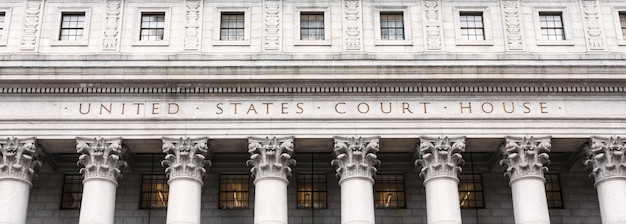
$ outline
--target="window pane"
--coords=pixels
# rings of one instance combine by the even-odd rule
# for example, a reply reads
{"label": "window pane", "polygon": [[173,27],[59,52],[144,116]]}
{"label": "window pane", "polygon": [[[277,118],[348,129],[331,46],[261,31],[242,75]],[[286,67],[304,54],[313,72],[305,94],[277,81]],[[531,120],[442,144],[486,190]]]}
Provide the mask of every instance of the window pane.
{"label": "window pane", "polygon": [[404,27],[403,12],[380,12],[380,17],[381,39],[386,40],[405,40],[404,31]]}
{"label": "window pane", "polygon": [[326,174],[297,174],[298,182],[297,190],[298,188],[297,201],[297,208],[306,208],[323,209],[327,208]]}
{"label": "window pane", "polygon": [[543,175],[546,179],[546,181],[545,186],[548,203],[549,208],[563,208],[563,204],[561,196],[561,191],[559,178],[558,174],[554,173],[547,173]]}
{"label": "window pane", "polygon": [[165,25],[164,21],[165,17],[165,13],[161,12],[153,12],[147,13],[142,13],[140,35],[140,40],[146,40],[153,41],[164,40],[164,29]]}
{"label": "window pane", "polygon": [[62,198],[61,205],[61,209],[79,209],[81,204],[83,187],[82,182],[82,175],[78,174],[74,174],[70,175],[65,175],[64,180]]}
{"label": "window pane", "polygon": [[69,13],[65,12],[62,14],[62,18],[59,37],[59,40],[66,40],[70,41],[82,39],[84,26],[85,12],[73,12]]}
{"label": "window pane", "polygon": [[300,40],[324,40],[325,37],[324,32],[324,12],[301,12],[300,19],[301,19],[300,24],[301,24],[300,29]]}
{"label": "window pane", "polygon": [[482,180],[480,174],[473,174],[459,174],[459,181],[460,179],[459,188],[459,199],[461,208],[484,208],[484,202],[482,188]]}
{"label": "window pane", "polygon": [[148,209],[157,208],[166,208],[167,206],[169,187],[167,183],[167,177],[163,174],[147,174],[142,176],[141,197],[141,201],[140,208]]}
{"label": "window pane", "polygon": [[565,40],[565,35],[563,27],[562,18],[562,12],[539,12],[540,22],[541,33],[544,40]]}
{"label": "window pane", "polygon": [[248,193],[249,175],[245,174],[237,175],[220,175],[220,180],[219,209],[247,209],[249,205],[248,204]]}
{"label": "window pane", "polygon": [[461,37],[466,40],[485,40],[484,30],[483,17],[482,12],[460,12],[460,21]]}
{"label": "window pane", "polygon": [[222,12],[221,16],[221,20],[220,25],[221,23],[220,34],[220,40],[244,40],[244,30],[245,26],[244,23],[244,12]]}
{"label": "window pane", "polygon": [[405,200],[404,183],[404,176],[401,174],[381,174],[376,176],[375,186],[374,187],[375,191],[374,195],[375,199],[375,208],[405,208],[406,206]]}

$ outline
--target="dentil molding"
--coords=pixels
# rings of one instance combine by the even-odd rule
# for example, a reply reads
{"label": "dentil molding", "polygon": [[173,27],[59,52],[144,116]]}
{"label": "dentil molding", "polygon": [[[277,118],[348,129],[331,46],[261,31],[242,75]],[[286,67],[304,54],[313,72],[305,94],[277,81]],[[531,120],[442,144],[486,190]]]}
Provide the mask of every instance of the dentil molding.
{"label": "dentil molding", "polygon": [[626,162],[625,158],[626,144],[626,140],[623,140],[619,137],[592,137],[588,145],[584,149],[586,156],[584,163],[590,170],[590,176],[595,179],[596,184],[606,179],[615,177],[626,178]]}
{"label": "dentil molding", "polygon": [[376,154],[379,150],[379,141],[380,137],[350,137],[352,138],[344,137],[334,137],[334,151],[336,158],[331,161],[331,165],[336,166],[336,175],[340,178],[340,182],[346,178],[355,177],[362,177],[370,179],[372,180],[378,170],[374,167],[380,164],[380,160],[378,160]]}
{"label": "dentil molding", "polygon": [[78,153],[80,153],[78,164],[84,167],[80,169],[80,173],[84,175],[84,179],[96,178],[105,179],[117,184],[117,180],[122,176],[121,168],[126,166],[128,164],[121,158],[125,150],[121,144],[122,138],[105,138],[101,137],[91,138],[78,137],[76,140],[77,144],[76,148]]}
{"label": "dentil molding", "polygon": [[465,152],[465,137],[450,138],[446,137],[440,138],[442,137],[433,138],[421,137],[418,149],[419,159],[415,160],[415,165],[421,167],[420,176],[423,177],[425,182],[432,178],[441,177],[451,177],[458,180],[457,176],[462,170],[460,166],[464,164],[461,153]]}
{"label": "dentil molding", "polygon": [[543,174],[548,171],[547,167],[550,162],[548,153],[550,152],[551,146],[551,137],[528,137],[506,137],[506,144],[502,147],[503,158],[500,162],[500,165],[506,168],[505,175],[510,178],[510,183],[521,177],[527,177],[531,176],[543,178]]}
{"label": "dentil molding", "polygon": [[0,179],[19,179],[31,184],[32,179],[36,176],[36,169],[41,166],[42,163],[39,159],[39,155],[37,152],[36,140],[35,136],[30,138],[14,138],[0,139]]}
{"label": "dentil molding", "polygon": [[191,178],[200,182],[201,182],[206,172],[205,166],[210,166],[211,162],[205,158],[208,152],[208,146],[207,144],[208,138],[196,138],[182,137],[180,138],[162,138],[163,144],[162,148],[164,153],[166,154],[165,158],[162,162],[163,167],[167,167],[165,171],[170,180],[181,177],[187,178]]}
{"label": "dentil molding", "polygon": [[286,180],[291,174],[292,169],[288,167],[297,163],[292,157],[294,150],[294,142],[293,144],[294,137],[277,138],[273,137],[260,138],[250,137],[248,140],[249,144],[248,148],[249,148],[248,152],[251,154],[250,159],[246,162],[248,166],[253,166],[250,171],[254,175],[255,179],[266,177],[278,177]]}

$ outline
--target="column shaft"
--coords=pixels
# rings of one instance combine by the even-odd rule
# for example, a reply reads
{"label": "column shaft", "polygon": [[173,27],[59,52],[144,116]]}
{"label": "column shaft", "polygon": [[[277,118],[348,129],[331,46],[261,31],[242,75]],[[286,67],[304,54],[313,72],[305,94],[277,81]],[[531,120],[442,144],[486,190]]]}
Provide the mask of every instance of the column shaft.
{"label": "column shaft", "polygon": [[626,179],[618,178],[613,179],[607,179],[596,184],[597,189],[601,215],[602,223],[605,224],[621,224],[626,223],[626,213],[623,208],[626,208]]}
{"label": "column shaft", "polygon": [[456,178],[442,177],[436,177],[424,182],[426,190],[427,212],[427,224],[458,224],[462,223],[458,195],[458,181]]}
{"label": "column shaft", "polygon": [[351,177],[340,181],[341,193],[341,224],[373,224],[375,223],[373,191],[373,182],[371,179],[363,177]]}
{"label": "column shaft", "polygon": [[511,182],[511,186],[515,221],[516,224],[549,224],[550,220],[545,190],[545,179],[538,177],[523,177]]}
{"label": "column shaft", "polygon": [[81,205],[79,223],[82,224],[114,224],[115,202],[117,184],[111,181],[95,178],[90,179],[86,179],[83,183],[83,195]]}
{"label": "column shaft", "polygon": [[5,224],[22,224],[26,223],[27,213],[27,209],[29,197],[29,193],[31,186],[28,182],[13,179],[0,179],[0,210],[2,214],[0,217],[0,223]]}
{"label": "column shaft", "polygon": [[255,189],[255,196],[254,219],[254,224],[288,224],[287,184],[286,180],[279,178],[265,177],[254,181]]}
{"label": "column shaft", "polygon": [[171,224],[199,224],[201,220],[201,193],[202,183],[188,178],[178,178],[168,181],[169,189],[167,217],[166,223]]}

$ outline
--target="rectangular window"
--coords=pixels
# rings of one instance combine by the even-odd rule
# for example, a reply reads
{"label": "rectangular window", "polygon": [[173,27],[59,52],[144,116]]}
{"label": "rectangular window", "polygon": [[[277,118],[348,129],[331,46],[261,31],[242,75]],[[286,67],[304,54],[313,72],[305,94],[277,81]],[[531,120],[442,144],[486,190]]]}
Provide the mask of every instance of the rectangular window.
{"label": "rectangular window", "polygon": [[4,29],[5,21],[5,14],[6,16],[5,12],[0,12],[0,38]]}
{"label": "rectangular window", "polygon": [[62,197],[61,209],[79,209],[81,204],[83,188],[82,181],[83,180],[82,175],[78,174],[66,174],[64,178]]}
{"label": "rectangular window", "polygon": [[484,25],[483,20],[483,16],[482,12],[460,12],[460,21],[461,37],[465,40],[485,40]]}
{"label": "rectangular window", "polygon": [[540,24],[541,35],[544,40],[566,40],[565,35],[562,16],[562,12],[539,12],[539,16]]}
{"label": "rectangular window", "polygon": [[402,174],[380,174],[375,177],[375,184],[374,188],[375,194],[375,208],[406,208],[404,177]]}
{"label": "rectangular window", "polygon": [[484,203],[482,181],[480,174],[475,174],[469,173],[471,174],[460,174],[459,177],[460,182],[459,185],[459,199],[461,208],[484,208]]}
{"label": "rectangular window", "polygon": [[298,174],[297,179],[297,187],[298,191],[297,196],[297,208],[306,208],[323,209],[327,208],[327,193],[326,174]]}
{"label": "rectangular window", "polygon": [[169,187],[167,183],[167,177],[163,174],[145,174],[142,176],[141,193],[141,199],[140,208],[145,209],[151,209],[156,208],[158,209],[167,207],[168,199]]}
{"label": "rectangular window", "polygon": [[380,12],[380,24],[381,40],[405,40],[404,27],[404,23],[403,12]]}
{"label": "rectangular window", "polygon": [[157,41],[164,40],[165,18],[165,12],[142,12],[141,16],[140,39],[146,41]]}
{"label": "rectangular window", "polygon": [[620,28],[621,26],[622,36],[623,40],[626,40],[626,12],[619,12]]}
{"label": "rectangular window", "polygon": [[325,36],[324,29],[324,12],[301,12],[300,19],[300,40],[324,40]]}
{"label": "rectangular window", "polygon": [[230,175],[220,175],[219,198],[219,209],[246,209],[250,206],[248,204],[249,176],[248,174],[236,175],[228,174]]}
{"label": "rectangular window", "polygon": [[71,41],[82,40],[84,30],[85,16],[85,12],[64,12],[62,14],[61,25],[60,29],[59,40],[64,41]]}
{"label": "rectangular window", "polygon": [[550,208],[564,208],[563,204],[560,185],[559,176],[558,174],[554,173],[545,173],[544,176],[546,180],[545,184],[547,200],[549,209]]}
{"label": "rectangular window", "polygon": [[229,41],[238,40],[244,40],[244,29],[245,25],[244,12],[222,12],[221,15],[220,38],[220,40],[231,40]]}

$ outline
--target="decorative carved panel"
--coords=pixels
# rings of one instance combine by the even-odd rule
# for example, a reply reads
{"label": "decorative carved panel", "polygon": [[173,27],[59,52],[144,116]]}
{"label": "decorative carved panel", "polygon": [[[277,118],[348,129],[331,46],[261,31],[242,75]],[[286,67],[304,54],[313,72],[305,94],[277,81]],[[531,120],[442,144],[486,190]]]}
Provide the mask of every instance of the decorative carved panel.
{"label": "decorative carved panel", "polygon": [[443,41],[441,11],[441,4],[440,0],[423,0],[424,8],[425,22],[424,20],[426,35],[426,50],[443,50]]}
{"label": "decorative carved panel", "polygon": [[524,50],[524,42],[522,34],[521,12],[519,0],[502,0],[502,7],[504,23],[504,27],[506,42],[505,40],[507,50]]}
{"label": "decorative carved panel", "polygon": [[582,13],[584,20],[584,24],[587,46],[589,50],[605,50],[605,41],[601,26],[600,27],[601,22],[599,2],[596,0],[581,0]]}
{"label": "decorative carved panel", "polygon": [[185,18],[184,49],[193,51],[198,50],[199,42],[199,35],[201,24],[200,18],[202,1],[196,0],[187,0],[184,2],[185,14]]}
{"label": "decorative carved panel", "polygon": [[344,24],[343,28],[344,32],[344,50],[362,50],[362,12],[362,2],[359,0],[343,0],[343,14]]}
{"label": "decorative carved panel", "polygon": [[[280,30],[281,24],[281,20],[282,0],[265,0],[264,3],[264,50],[280,50],[281,34]],[[299,22],[298,20],[294,22]]]}
{"label": "decorative carved panel", "polygon": [[23,30],[20,49],[24,51],[35,51],[38,44],[39,36],[41,15],[43,6],[43,1],[25,1],[25,12],[23,24]]}
{"label": "decorative carved panel", "polygon": [[103,37],[102,50],[107,51],[114,51],[118,49],[118,45],[120,34],[120,25],[122,6],[122,1],[114,0],[107,0],[105,3],[105,14],[103,32]]}

